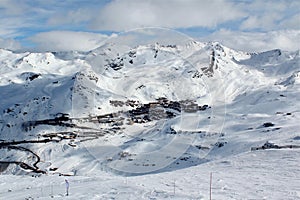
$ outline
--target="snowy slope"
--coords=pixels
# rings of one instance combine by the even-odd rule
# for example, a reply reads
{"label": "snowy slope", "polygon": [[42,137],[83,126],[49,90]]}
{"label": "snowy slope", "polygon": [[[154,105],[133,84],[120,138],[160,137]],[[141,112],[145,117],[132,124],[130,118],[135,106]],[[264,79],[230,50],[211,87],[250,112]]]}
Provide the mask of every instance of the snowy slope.
{"label": "snowy slope", "polygon": [[66,177],[56,176],[58,175],[36,177],[24,176],[2,175],[0,181],[0,191],[1,197],[8,199],[93,199],[126,199],[130,200],[137,199],[184,199],[188,200],[201,199],[209,199],[209,190],[210,174],[212,171],[212,199],[270,199],[279,200],[283,199],[294,200],[300,199],[299,186],[300,181],[298,164],[300,161],[300,151],[290,150],[269,150],[263,151],[251,152],[228,158],[225,158],[200,165],[172,172],[168,172],[157,174],[152,174],[141,176],[132,176],[128,177],[116,176],[103,172],[98,173],[92,177],[80,176],[67,177],[70,183],[70,195],[66,198],[64,180]]}
{"label": "snowy slope", "polygon": [[[219,171],[230,171],[247,179],[248,175],[240,175],[247,169],[257,165],[261,161],[266,168],[271,168],[276,162],[288,162],[282,169],[288,173],[296,162],[300,141],[299,125],[300,113],[300,59],[299,52],[284,52],[277,50],[259,53],[248,53],[235,51],[216,43],[201,43],[192,41],[182,45],[162,45],[157,43],[133,47],[108,43],[90,52],[32,53],[16,53],[0,49],[0,93],[2,97],[0,103],[0,144],[1,172],[6,180],[3,185],[13,179],[9,174],[50,174],[73,175],[88,177],[102,175],[115,177],[103,191],[116,184],[116,192],[104,197],[92,191],[88,195],[84,189],[77,191],[79,196],[88,196],[92,199],[107,198],[120,198],[120,191],[127,191],[123,194],[129,200],[134,198],[126,193],[135,191],[145,199],[151,198],[184,199],[208,198],[207,194],[200,192],[205,187],[186,190],[190,184],[196,184],[192,174],[203,170],[202,175],[207,175],[211,171],[217,172],[220,180],[224,179],[231,184],[238,185],[240,180],[231,183],[228,176]],[[117,175],[140,175],[129,179],[145,185],[144,180],[155,177],[164,182],[172,177],[186,177],[180,195],[174,197],[166,188],[158,191],[156,187],[163,187],[157,182],[152,190],[149,184],[146,188],[122,185],[123,178]],[[218,182],[218,197],[226,196],[233,199],[247,198],[248,193],[233,191],[221,193],[229,187]],[[271,148],[293,148],[289,150],[272,150],[264,152],[255,152],[250,150],[262,147],[268,141],[272,142]],[[292,192],[300,176],[296,172],[291,179],[289,198],[299,198],[299,193]],[[255,198],[271,197],[272,192],[263,188],[263,192],[248,197]],[[52,180],[57,191],[60,183],[55,177],[41,176],[41,181]],[[89,181],[82,178],[89,186],[81,186],[87,188],[94,184],[99,184],[98,177]],[[268,172],[258,166],[257,174],[250,170],[256,177]],[[252,161],[241,169],[232,163],[243,164],[246,158]],[[34,188],[31,195],[37,198],[40,194],[40,190]],[[0,193],[15,199],[15,194],[6,193],[4,188]],[[283,181],[271,186],[269,190],[275,190]],[[291,159],[284,158],[285,152],[289,152]],[[277,160],[268,163],[267,158]],[[80,183],[81,177],[73,178]],[[255,155],[260,157],[252,160]],[[26,183],[31,180],[24,178]],[[280,191],[281,196],[286,191]]]}

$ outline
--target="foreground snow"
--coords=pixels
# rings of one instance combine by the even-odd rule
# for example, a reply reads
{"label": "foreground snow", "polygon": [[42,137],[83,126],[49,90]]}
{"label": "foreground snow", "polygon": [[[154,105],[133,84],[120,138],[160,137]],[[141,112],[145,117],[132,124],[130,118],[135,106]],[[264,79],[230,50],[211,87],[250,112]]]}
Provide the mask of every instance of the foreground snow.
{"label": "foreground snow", "polygon": [[[300,199],[300,171],[299,167],[300,159],[300,150],[266,150],[245,153],[196,166],[171,172],[129,177],[118,176],[108,173],[103,172],[93,176],[81,176],[65,177],[53,175],[51,176],[43,175],[39,177],[4,175],[0,176],[0,193],[1,199],[74,199],[163,199],[209,199],[209,175],[212,171],[212,199],[278,199],[295,200]],[[66,177],[70,183],[70,195],[66,198],[64,180]]]}

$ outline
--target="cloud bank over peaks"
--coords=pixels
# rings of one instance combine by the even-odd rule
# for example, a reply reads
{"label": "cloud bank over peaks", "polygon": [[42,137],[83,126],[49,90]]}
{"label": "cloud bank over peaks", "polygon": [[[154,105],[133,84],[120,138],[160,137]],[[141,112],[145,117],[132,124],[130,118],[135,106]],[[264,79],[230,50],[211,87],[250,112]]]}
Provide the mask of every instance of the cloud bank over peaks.
{"label": "cloud bank over peaks", "polygon": [[51,32],[47,32],[39,33],[31,37],[30,40],[36,44],[36,49],[40,51],[88,51],[97,48],[104,40],[108,38],[108,36],[103,34],[95,33],[84,32],[62,31],[49,31]]}
{"label": "cloud bank over peaks", "polygon": [[10,50],[19,50],[21,48],[21,44],[17,41],[13,39],[4,39],[0,38],[0,48]]}
{"label": "cloud bank over peaks", "polygon": [[285,30],[262,32],[251,32],[233,31],[225,29],[221,29],[206,37],[199,38],[200,41],[205,41],[209,40],[214,41],[218,41],[227,46],[234,49],[250,52],[265,51],[275,49],[280,49],[288,51],[294,51],[300,49],[300,30]]}

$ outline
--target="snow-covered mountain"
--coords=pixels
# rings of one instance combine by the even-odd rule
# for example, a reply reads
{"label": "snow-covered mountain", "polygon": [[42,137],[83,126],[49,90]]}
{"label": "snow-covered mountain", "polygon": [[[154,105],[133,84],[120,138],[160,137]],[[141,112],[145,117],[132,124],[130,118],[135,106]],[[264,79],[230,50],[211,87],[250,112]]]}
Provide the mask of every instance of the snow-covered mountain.
{"label": "snow-covered mountain", "polygon": [[261,148],[283,148],[288,147],[299,148],[300,90],[300,59],[299,52],[286,52],[279,50],[257,53],[248,53],[232,50],[218,43],[201,43],[192,41],[183,45],[169,45],[151,44],[132,48],[109,43],[89,52],[17,53],[1,49],[0,54],[0,140],[1,174],[33,174],[37,173],[75,175],[91,175],[103,170],[128,175],[170,172],[237,155]]}

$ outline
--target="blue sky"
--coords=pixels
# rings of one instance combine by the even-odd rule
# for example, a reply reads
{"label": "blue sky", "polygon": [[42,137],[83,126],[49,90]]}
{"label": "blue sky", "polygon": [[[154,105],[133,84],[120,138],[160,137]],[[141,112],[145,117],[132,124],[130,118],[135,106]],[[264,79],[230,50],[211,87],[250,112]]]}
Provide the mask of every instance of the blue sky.
{"label": "blue sky", "polygon": [[15,50],[28,48],[45,50],[88,50],[96,47],[108,36],[115,33],[143,27],[163,27],[179,31],[197,40],[204,41],[216,40],[230,47],[247,51],[266,50],[274,48],[281,48],[285,50],[299,50],[300,36],[300,1],[296,0],[162,0],[55,0],[48,1],[42,0],[0,0],[0,48],[5,48]]}

